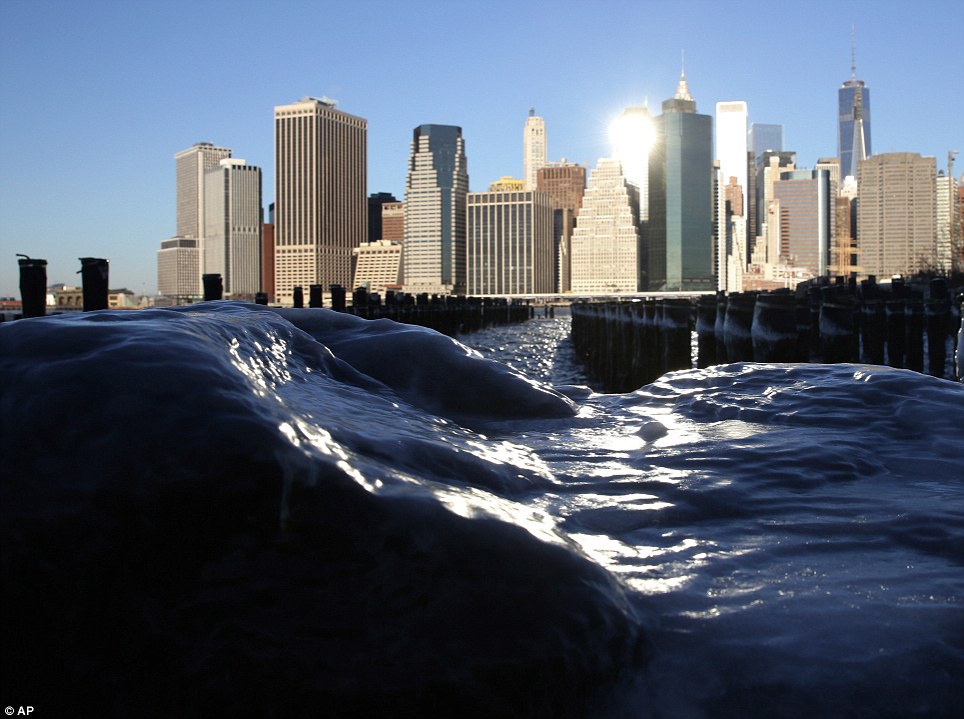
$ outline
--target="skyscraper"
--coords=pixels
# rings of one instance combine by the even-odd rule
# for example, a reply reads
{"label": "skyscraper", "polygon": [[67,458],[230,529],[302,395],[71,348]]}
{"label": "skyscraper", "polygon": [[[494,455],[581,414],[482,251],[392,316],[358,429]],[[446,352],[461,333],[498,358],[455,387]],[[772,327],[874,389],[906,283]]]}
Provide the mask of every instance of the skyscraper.
{"label": "skyscraper", "polygon": [[[737,222],[745,223],[749,204],[748,197],[748,156],[747,103],[743,101],[730,101],[716,103],[716,158],[720,164],[720,182],[725,192],[724,200],[730,201],[732,217],[743,218]],[[731,274],[728,265],[732,262],[745,262],[748,255],[748,247],[733,248],[732,233],[721,232],[716,246],[716,274],[722,289],[723,280]],[[745,225],[741,236],[746,237]],[[723,227],[725,231],[731,228]]]}
{"label": "skyscraper", "polygon": [[467,194],[467,253],[468,293],[474,295],[504,295],[549,293],[553,291],[554,274],[553,265],[553,213],[547,193],[532,191],[492,191]]}
{"label": "skyscraper", "polygon": [[455,126],[426,124],[415,128],[411,145],[404,204],[405,239],[403,257],[405,291],[413,293],[464,294],[466,286],[466,198],[469,182],[462,130]]}
{"label": "skyscraper", "polygon": [[548,193],[553,210],[553,242],[555,262],[555,271],[554,292],[568,292],[571,288],[571,240],[575,227],[577,213],[581,207],[586,185],[586,167],[575,163],[570,163],[564,160],[550,163],[538,172],[537,191]]}
{"label": "skyscraper", "polygon": [[773,184],[773,198],[778,204],[779,208],[777,221],[780,227],[780,256],[791,266],[805,269],[814,276],[827,275],[827,270],[835,211],[828,169],[813,170],[794,170],[782,173],[779,180]]}
{"label": "skyscraper", "polygon": [[174,237],[163,241],[157,255],[158,293],[170,298],[177,304],[187,304],[195,301],[201,297],[201,280],[199,239],[192,237]]}
{"label": "skyscraper", "polygon": [[864,273],[884,277],[896,274],[907,274],[934,267],[937,261],[936,202],[936,161],[934,157],[923,157],[916,153],[882,153],[860,163],[858,180],[857,225],[859,263]]}
{"label": "skyscraper", "polygon": [[239,159],[227,158],[221,160],[218,167],[205,173],[205,226],[202,244],[202,259],[203,273],[221,274],[225,296],[253,298],[254,294],[261,290],[261,253],[262,231],[261,221],[262,183],[262,170]]}
{"label": "skyscraper", "polygon": [[696,113],[696,104],[691,95],[683,72],[675,96],[662,103],[663,113],[655,119],[656,140],[650,161],[650,200],[648,289],[656,291],[715,290],[713,259],[713,118]]}
{"label": "skyscraper", "polygon": [[536,189],[538,170],[546,164],[547,152],[546,130],[544,118],[535,115],[535,109],[530,109],[529,115],[526,121],[524,129],[524,175],[525,189],[530,192]]}
{"label": "skyscraper", "polygon": [[231,150],[223,147],[217,147],[207,142],[200,142],[189,148],[175,154],[176,168],[176,224],[178,236],[198,238],[203,237],[205,220],[204,209],[204,177],[206,172],[217,167],[220,160],[231,157]]}
{"label": "skyscraper", "polygon": [[777,124],[751,123],[748,134],[748,145],[753,154],[755,161],[759,161],[764,152],[768,150],[778,152],[783,151],[784,133],[783,125]]}
{"label": "skyscraper", "polygon": [[638,188],[624,178],[619,161],[604,157],[590,173],[588,183],[578,215],[571,243],[571,288],[574,293],[602,294],[636,292],[642,289],[642,248],[638,229],[639,217]]}
{"label": "skyscraper", "polygon": [[841,175],[843,179],[849,176],[858,177],[858,163],[872,154],[871,138],[871,119],[870,90],[863,81],[856,78],[855,46],[852,41],[852,75],[850,80],[843,82],[838,91],[838,150],[837,155],[841,161]]}
{"label": "skyscraper", "polygon": [[613,124],[612,130],[613,150],[613,157],[620,162],[625,179],[639,187],[640,199],[640,220],[644,222],[649,219],[648,201],[649,156],[654,140],[654,126],[648,107],[642,106],[627,107]]}
{"label": "skyscraper", "polygon": [[339,110],[333,100],[308,97],[295,103],[274,107],[275,129],[276,254],[275,259],[276,301],[287,304],[292,301],[292,287],[299,286],[306,288],[312,284],[349,286],[351,282],[352,249],[367,239],[367,121]]}
{"label": "skyscraper", "polygon": [[369,243],[384,239],[382,223],[383,219],[383,209],[386,204],[397,204],[398,200],[390,193],[381,192],[368,195],[368,241]]}

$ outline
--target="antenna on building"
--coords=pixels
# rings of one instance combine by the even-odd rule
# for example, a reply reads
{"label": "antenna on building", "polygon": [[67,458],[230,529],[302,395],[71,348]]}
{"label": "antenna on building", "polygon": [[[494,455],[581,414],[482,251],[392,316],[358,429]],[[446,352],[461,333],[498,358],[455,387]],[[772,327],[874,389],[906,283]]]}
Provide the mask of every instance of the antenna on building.
{"label": "antenna on building", "polygon": [[856,32],[855,28],[855,24],[853,24],[851,34],[851,44],[852,66],[852,80],[856,81],[856,41],[855,36]]}
{"label": "antenna on building", "polygon": [[529,113],[529,117],[534,117],[535,115],[535,110],[534,108],[530,108]]}

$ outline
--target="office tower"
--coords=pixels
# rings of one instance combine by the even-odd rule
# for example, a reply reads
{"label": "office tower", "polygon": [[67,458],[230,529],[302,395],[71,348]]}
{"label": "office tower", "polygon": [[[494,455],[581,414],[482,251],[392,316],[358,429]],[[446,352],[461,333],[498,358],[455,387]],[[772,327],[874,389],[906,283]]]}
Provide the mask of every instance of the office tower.
{"label": "office tower", "polygon": [[791,151],[767,151],[757,160],[756,169],[756,231],[758,236],[765,236],[768,211],[768,206],[773,198],[773,188],[774,182],[778,181],[781,173],[795,169],[796,159],[796,153]]}
{"label": "office tower", "polygon": [[415,128],[411,145],[404,204],[405,242],[403,261],[406,293],[464,294],[466,279],[466,196],[470,185],[461,127],[426,124]]}
{"label": "office tower", "polygon": [[956,179],[952,176],[947,176],[942,169],[936,179],[936,199],[937,263],[936,269],[948,275],[954,268],[954,256],[953,247],[959,240],[952,242],[952,231],[954,227],[954,219],[955,200],[958,188]]}
{"label": "office tower", "polygon": [[546,130],[544,118],[535,115],[535,110],[531,108],[524,127],[524,174],[525,190],[530,191],[535,190],[538,170],[546,164],[547,152]]}
{"label": "office tower", "polygon": [[176,236],[199,238],[203,237],[205,220],[204,207],[204,177],[206,172],[217,167],[221,160],[231,157],[231,149],[218,147],[209,142],[200,142],[189,148],[175,154],[176,168]]}
{"label": "office tower", "polygon": [[400,243],[387,240],[380,240],[375,242],[364,243],[353,250],[355,265],[353,288],[365,287],[369,292],[383,294],[389,290],[400,291],[402,286],[401,268],[402,252],[403,248]]}
{"label": "office tower", "polygon": [[783,263],[806,271],[813,276],[826,276],[835,209],[827,170],[792,170],[781,173],[780,178],[773,186],[773,200],[777,203],[780,238],[779,252]]}
{"label": "office tower", "polygon": [[833,198],[833,202],[835,209],[835,216],[828,269],[828,274],[834,276],[849,277],[853,274],[860,274],[860,269],[857,257],[855,217],[855,200],[846,196],[840,195]]}
{"label": "office tower", "polygon": [[276,300],[284,304],[291,304],[293,286],[306,288],[313,284],[349,286],[351,282],[352,249],[367,239],[367,121],[337,109],[335,101],[308,97],[294,103],[275,107],[275,163],[276,181],[275,254]]}
{"label": "office tower", "polygon": [[219,166],[205,174],[205,217],[204,234],[201,242],[203,274],[221,274],[225,297],[245,297],[250,299],[261,290],[261,202],[262,176],[260,168],[246,164],[244,160],[229,158],[220,161]]}
{"label": "office tower", "polygon": [[200,254],[199,239],[192,237],[174,237],[163,241],[157,255],[158,293],[172,299],[175,304],[187,304],[198,300],[202,296],[201,287]]}
{"label": "office tower", "polygon": [[619,161],[604,157],[590,173],[587,187],[577,217],[571,243],[571,288],[574,293],[609,294],[624,292],[636,292],[642,289],[642,248],[638,230],[639,214],[638,188],[624,178]]}
{"label": "office tower", "polygon": [[[747,199],[748,183],[748,154],[747,103],[743,101],[729,101],[716,103],[716,158],[719,162],[720,182],[725,191],[724,200],[730,202],[731,217],[742,218],[742,237],[746,236],[745,214],[749,204]],[[729,232],[717,240],[716,253],[717,288],[722,288],[723,280],[731,273],[727,263],[746,260],[747,248],[734,248],[726,238],[733,233]]]}
{"label": "office tower", "polygon": [[571,240],[576,224],[576,217],[581,207],[586,185],[586,167],[575,163],[569,163],[564,159],[560,162],[552,162],[540,170],[537,177],[537,191],[548,193],[553,210],[553,238],[555,273],[554,292],[568,292],[571,288]]}
{"label": "office tower", "polygon": [[902,152],[876,155],[862,162],[859,167],[857,212],[858,252],[861,267],[864,273],[884,277],[896,274],[911,274],[935,266],[937,257],[936,208],[936,161],[934,157],[923,157],[916,153]]}
{"label": "office tower", "polygon": [[382,231],[380,239],[401,243],[404,239],[404,204],[401,202],[387,202],[382,205],[381,222]]}
{"label": "office tower", "polygon": [[647,107],[643,106],[628,107],[614,122],[611,130],[613,145],[613,157],[620,162],[624,176],[639,188],[640,198],[640,220],[644,222],[649,220],[648,197],[649,155],[655,138],[653,121]]}
{"label": "office tower", "polygon": [[397,204],[398,200],[390,193],[380,192],[371,194],[368,198],[368,242],[375,242],[383,238],[384,240],[382,223],[383,219],[383,206],[390,203]]}
{"label": "office tower", "polygon": [[871,138],[871,118],[870,91],[863,80],[858,80],[856,76],[855,46],[852,40],[852,78],[844,82],[838,90],[838,156],[841,162],[841,175],[844,179],[849,176],[858,177],[858,163],[872,154]]}
{"label": "office tower", "polygon": [[674,97],[662,102],[662,114],[655,119],[656,140],[650,161],[649,276],[648,289],[654,291],[715,290],[713,232],[713,118],[696,113],[696,103],[690,95],[684,72]]}
{"label": "office tower", "polygon": [[269,302],[275,302],[275,224],[274,220],[275,210],[275,204],[270,202],[267,222],[262,224],[261,269],[261,289],[267,296]]}
{"label": "office tower", "polygon": [[828,170],[831,187],[831,191],[834,196],[838,196],[842,188],[841,163],[839,158],[819,158],[814,169]]}
{"label": "office tower", "polygon": [[553,292],[553,213],[548,194],[542,192],[509,190],[471,193],[467,197],[467,258],[468,292],[473,295],[517,295],[544,294]]}
{"label": "office tower", "polygon": [[768,150],[778,152],[783,151],[784,133],[783,125],[775,124],[751,123],[748,134],[748,145],[755,162]]}

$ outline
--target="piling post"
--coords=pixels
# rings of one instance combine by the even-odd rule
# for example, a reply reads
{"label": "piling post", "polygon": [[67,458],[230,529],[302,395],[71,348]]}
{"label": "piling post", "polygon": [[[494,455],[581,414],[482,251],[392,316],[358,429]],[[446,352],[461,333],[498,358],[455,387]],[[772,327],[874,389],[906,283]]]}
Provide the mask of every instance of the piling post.
{"label": "piling post", "polygon": [[339,284],[331,284],[329,288],[331,300],[331,309],[338,312],[346,312],[346,291],[344,287]]}
{"label": "piling post", "polygon": [[751,334],[754,361],[788,363],[796,361],[798,356],[797,343],[797,323],[796,300],[794,296],[789,294],[763,293],[757,299],[754,306]]}
{"label": "piling post", "polygon": [[724,338],[726,349],[727,363],[753,361],[752,325],[756,296],[752,293],[738,293],[729,295],[727,306],[724,327]]}
{"label": "piling post", "polygon": [[663,356],[663,372],[685,369],[690,369],[692,365],[691,332],[691,325],[692,305],[689,300],[680,298],[667,298],[663,303],[663,320],[661,329]]}
{"label": "piling post", "polygon": [[304,297],[303,288],[300,286],[296,286],[292,288],[292,304],[293,308],[304,308]]}
{"label": "piling post", "polygon": [[203,296],[204,301],[214,301],[223,299],[223,285],[222,276],[216,273],[202,274]]}
{"label": "piling post", "polygon": [[718,297],[714,296],[701,296],[698,301],[696,326],[697,338],[697,368],[705,368],[717,364],[715,327],[717,314]]}
{"label": "piling post", "polygon": [[80,258],[83,290],[83,308],[84,312],[108,309],[108,290],[109,263],[108,259],[87,257]]}
{"label": "piling post", "polygon": [[819,319],[820,352],[822,363],[837,363],[856,362],[858,358],[857,335],[855,331],[855,310],[853,300],[847,296],[834,296],[827,292],[820,307]]}
{"label": "piling post", "polygon": [[885,307],[887,334],[887,364],[892,367],[905,368],[905,351],[906,341],[905,318],[905,304],[903,299],[893,299],[886,302]]}
{"label": "piling post", "polygon": [[26,255],[18,254],[19,273],[20,273],[19,283],[22,305],[22,318],[45,317],[46,307],[46,290],[47,282],[46,269],[47,261],[43,259],[32,259]]}
{"label": "piling post", "polygon": [[263,305],[265,306],[268,305],[268,297],[267,293],[263,292],[256,292],[254,301],[256,305]]}
{"label": "piling post", "polygon": [[905,301],[905,368],[918,372],[923,372],[924,360],[923,342],[924,324],[924,308],[922,299],[914,297]]}
{"label": "piling post", "polygon": [[311,284],[309,287],[309,308],[323,308],[323,285],[319,284]]}
{"label": "piling post", "polygon": [[717,294],[717,302],[716,315],[714,325],[714,333],[716,348],[716,362],[720,364],[724,363],[728,361],[725,341],[725,322],[728,304],[728,299],[725,293],[721,292]]}

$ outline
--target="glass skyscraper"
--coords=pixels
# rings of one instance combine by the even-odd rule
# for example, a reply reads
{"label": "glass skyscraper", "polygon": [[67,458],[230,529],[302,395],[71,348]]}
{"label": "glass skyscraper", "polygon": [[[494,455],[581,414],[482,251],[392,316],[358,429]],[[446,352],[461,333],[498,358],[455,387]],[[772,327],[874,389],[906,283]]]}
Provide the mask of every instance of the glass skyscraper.
{"label": "glass skyscraper", "polygon": [[650,201],[648,289],[652,291],[693,291],[712,290],[716,288],[713,269],[713,117],[696,113],[696,103],[690,95],[684,74],[674,97],[662,103],[663,114],[656,118],[656,143],[650,157],[649,197]]}
{"label": "glass skyscraper", "polygon": [[857,80],[855,74],[851,80],[844,82],[838,90],[838,155],[841,161],[841,177],[853,176],[857,177],[857,162],[871,156],[871,118],[870,91],[863,81]]}

